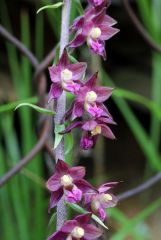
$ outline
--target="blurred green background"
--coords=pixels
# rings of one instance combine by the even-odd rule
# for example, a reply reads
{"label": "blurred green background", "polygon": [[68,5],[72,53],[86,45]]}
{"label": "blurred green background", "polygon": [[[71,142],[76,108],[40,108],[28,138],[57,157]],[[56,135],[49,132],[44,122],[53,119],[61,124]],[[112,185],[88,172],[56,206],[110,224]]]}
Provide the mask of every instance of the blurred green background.
{"label": "blurred green background", "polygon": [[[74,52],[74,56],[80,60],[88,62],[88,73],[99,70],[100,81],[102,84],[115,87],[112,99],[107,102],[108,107],[118,125],[112,128],[118,140],[110,141],[100,138],[94,151],[80,151],[79,146],[75,143],[73,150],[68,153],[67,160],[76,159],[75,162],[87,167],[87,175],[90,181],[96,185],[110,180],[123,181],[117,188],[115,193],[119,193],[136,186],[161,170],[160,142],[161,126],[161,54],[152,51],[135,29],[119,0],[114,2],[107,12],[118,21],[117,27],[121,30],[119,34],[107,42],[107,62],[103,61],[97,57],[90,54],[85,45]],[[21,54],[14,46],[0,37],[0,171],[0,176],[15,165],[24,156],[31,150],[37,140],[38,115],[30,109],[26,108],[13,112],[19,100],[37,104],[37,98],[33,81],[34,71],[28,59]],[[50,217],[47,212],[49,196],[44,186],[44,182],[52,173],[52,160],[46,152],[41,152],[18,174],[0,190],[0,240],[26,240],[45,239],[49,231],[48,223]],[[49,4],[53,1],[39,0],[0,0],[0,22],[4,26],[19,39],[35,54],[39,61],[56,45],[60,36],[60,23],[61,9],[43,11],[36,16],[36,10],[45,4]],[[132,198],[126,200],[118,204],[117,208],[107,211],[111,218],[106,222],[109,227],[105,239],[117,240],[144,239],[150,240],[161,239],[161,231],[160,227],[161,217],[161,184],[159,183],[152,188]],[[132,6],[146,29],[155,42],[161,45],[161,0],[138,0],[132,1]],[[80,12],[80,2],[72,0],[71,22]],[[46,70],[46,75],[48,79],[48,89],[50,84],[49,76]],[[77,135],[74,135],[74,142],[77,142]],[[87,5],[83,1],[83,6]]]}

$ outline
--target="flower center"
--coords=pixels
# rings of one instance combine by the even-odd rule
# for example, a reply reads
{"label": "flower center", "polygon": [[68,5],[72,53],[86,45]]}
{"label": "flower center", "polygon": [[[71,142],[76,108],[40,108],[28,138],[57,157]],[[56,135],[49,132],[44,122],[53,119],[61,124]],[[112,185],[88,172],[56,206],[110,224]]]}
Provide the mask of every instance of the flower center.
{"label": "flower center", "polygon": [[101,35],[101,29],[98,27],[94,27],[96,28],[92,28],[89,35],[90,35],[90,37],[94,39],[98,39]]}
{"label": "flower center", "polygon": [[90,92],[87,92],[85,99],[88,103],[94,103],[95,102],[97,98],[97,94],[93,91],[88,91]]}
{"label": "flower center", "polygon": [[73,180],[71,176],[69,175],[65,175],[61,177],[61,185],[63,185],[65,187],[71,186],[73,182]]}
{"label": "flower center", "polygon": [[79,227],[75,227],[72,231],[71,235],[73,235],[71,236],[77,239],[81,239],[80,238],[84,237],[85,232],[83,228]]}
{"label": "flower center", "polygon": [[101,199],[103,202],[107,202],[112,200],[112,196],[109,194],[103,194],[101,198]]}
{"label": "flower center", "polygon": [[91,207],[94,212],[98,210],[100,207],[100,202],[97,200],[93,200],[91,204]]}
{"label": "flower center", "polygon": [[96,135],[101,134],[101,127],[102,126],[98,125],[91,131],[92,136]]}
{"label": "flower center", "polygon": [[61,71],[61,80],[65,82],[69,82],[72,78],[73,75],[71,71],[67,69],[63,69],[65,70]]}

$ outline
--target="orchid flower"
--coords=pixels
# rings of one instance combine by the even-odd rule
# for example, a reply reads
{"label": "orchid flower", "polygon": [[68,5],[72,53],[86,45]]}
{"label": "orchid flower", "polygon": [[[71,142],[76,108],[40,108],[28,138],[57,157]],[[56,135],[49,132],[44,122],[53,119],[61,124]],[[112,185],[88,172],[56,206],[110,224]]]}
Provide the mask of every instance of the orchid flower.
{"label": "orchid flower", "polygon": [[81,148],[86,150],[92,148],[96,143],[98,135],[100,135],[100,134],[110,139],[115,139],[115,137],[111,130],[107,125],[108,124],[115,124],[115,123],[112,118],[109,118],[101,117],[94,120],[80,121],[75,122],[70,125],[62,132],[60,133],[62,134],[70,132],[72,129],[80,127],[83,131],[83,136],[81,137],[80,146]]}
{"label": "orchid flower", "polygon": [[105,44],[105,40],[109,39],[116,34],[119,30],[115,28],[114,29],[111,25],[115,24],[114,23],[111,18],[106,15],[106,7],[100,11],[100,12],[95,15],[95,10],[91,9],[92,10],[87,11],[83,18],[80,18],[76,20],[76,21],[71,28],[76,29],[77,29],[77,33],[75,38],[70,42],[68,46],[72,48],[75,48],[82,45],[83,43],[87,42],[87,44],[92,52],[97,54],[103,56],[104,59],[106,59]]}
{"label": "orchid flower", "polygon": [[47,188],[51,191],[50,208],[51,208],[55,207],[61,198],[65,195],[65,200],[69,202],[74,203],[80,202],[82,198],[82,194],[88,190],[92,189],[93,188],[88,182],[83,179],[85,175],[85,168],[80,166],[78,167],[71,167],[63,161],[62,160],[58,160],[58,161],[55,168],[55,173],[51,176],[47,182]]}
{"label": "orchid flower", "polygon": [[80,117],[85,113],[94,118],[104,116],[108,117],[111,116],[107,109],[102,103],[108,99],[111,95],[113,89],[109,87],[105,87],[99,86],[96,85],[97,81],[97,74],[99,73],[96,73],[90,77],[80,88],[76,95],[76,98],[70,109],[69,108],[68,113],[71,113],[72,117],[72,121],[73,120],[78,117]]}
{"label": "orchid flower", "polygon": [[66,221],[59,231],[58,231],[49,237],[48,240],[95,240],[97,239],[103,234],[101,229],[97,228],[94,224],[90,224],[91,217],[91,213],[87,213],[87,214],[80,215],[71,220]]}
{"label": "orchid flower", "polygon": [[87,65],[85,62],[83,62],[72,64],[69,63],[68,55],[66,49],[64,49],[63,53],[59,61],[58,65],[49,67],[49,72],[52,83],[49,94],[49,101],[53,100],[51,99],[56,99],[62,94],[63,90],[76,94],[78,91],[81,85],[80,82],[82,79],[84,75]]}
{"label": "orchid flower", "polygon": [[110,183],[106,183],[100,186],[97,191],[95,191],[84,194],[84,202],[83,200],[84,205],[88,211],[90,211],[95,214],[103,221],[104,221],[107,215],[106,213],[106,209],[108,208],[115,207],[118,201],[118,199],[113,194],[109,193],[109,190],[114,187],[119,183],[117,182],[108,182]]}

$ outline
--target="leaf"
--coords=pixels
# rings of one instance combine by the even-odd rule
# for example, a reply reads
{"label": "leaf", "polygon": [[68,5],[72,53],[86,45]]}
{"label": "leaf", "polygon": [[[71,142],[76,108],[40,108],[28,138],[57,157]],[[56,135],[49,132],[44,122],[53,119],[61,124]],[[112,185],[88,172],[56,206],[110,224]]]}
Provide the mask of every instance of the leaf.
{"label": "leaf", "polygon": [[77,63],[78,61],[76,58],[69,54],[68,55],[71,62],[72,63]]}
{"label": "leaf", "polygon": [[58,213],[54,212],[50,219],[49,224],[48,222],[47,233],[48,237],[49,236],[54,232],[56,231],[56,224],[57,218],[57,214]]}
{"label": "leaf", "polygon": [[56,125],[55,128],[55,136],[54,149],[58,146],[61,141],[63,137],[63,135],[59,134],[59,133],[65,129],[65,128],[64,124],[60,125]]}
{"label": "leaf", "polygon": [[58,3],[50,5],[47,5],[42,7],[37,10],[36,14],[37,14],[46,9],[55,9],[60,7],[63,6],[63,2],[58,2]]}
{"label": "leaf", "polygon": [[66,155],[72,150],[74,143],[73,137],[72,133],[69,133],[65,135],[65,155]]}
{"label": "leaf", "polygon": [[[69,207],[78,212],[82,214],[87,213],[88,213],[88,211],[76,204],[70,203],[66,203]],[[106,229],[108,229],[108,227],[94,214],[92,214],[92,219],[94,220],[100,225]]]}
{"label": "leaf", "polygon": [[26,106],[30,107],[37,111],[38,112],[49,115],[54,115],[55,113],[56,112],[43,108],[42,108],[36,105],[28,103],[21,103],[14,109],[16,110],[21,107]]}

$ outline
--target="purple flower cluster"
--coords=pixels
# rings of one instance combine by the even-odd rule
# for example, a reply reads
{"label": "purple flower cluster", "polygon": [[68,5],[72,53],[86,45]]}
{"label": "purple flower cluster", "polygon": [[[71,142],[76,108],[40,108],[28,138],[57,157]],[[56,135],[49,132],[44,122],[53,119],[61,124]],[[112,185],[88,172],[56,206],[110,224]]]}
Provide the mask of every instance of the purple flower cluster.
{"label": "purple flower cluster", "polygon": [[107,4],[110,1],[100,0],[89,0],[89,1],[92,5],[87,8],[84,15],[77,18],[75,20],[70,28],[71,32],[76,32],[76,35],[74,39],[70,42],[68,46],[72,48],[75,48],[82,45],[86,42],[91,52],[102,56],[106,60],[105,41],[110,39],[112,37],[119,31],[117,28],[113,28],[113,27],[117,22],[112,18],[108,15],[106,14]]}
{"label": "purple flower cluster", "polygon": [[[110,4],[111,0],[88,0],[89,4],[83,16],[76,18],[70,28],[71,33],[76,33],[75,37],[65,48],[57,65],[49,67],[49,72],[52,83],[49,94],[49,102],[53,99],[58,99],[64,91],[68,92],[74,95],[75,99],[61,121],[69,120],[70,124],[59,134],[67,134],[75,128],[81,129],[82,133],[80,141],[80,147],[86,150],[94,147],[100,134],[110,139],[116,139],[109,126],[115,123],[104,103],[111,96],[113,88],[101,86],[97,85],[98,73],[97,72],[84,81],[85,72],[88,65],[84,62],[71,63],[68,55],[67,48],[75,48],[80,46],[86,42],[91,52],[106,58],[105,41],[109,39],[120,30],[113,27],[117,22],[106,13],[107,8]],[[66,221],[59,231],[56,232],[47,239],[50,240],[93,240],[98,238],[102,235],[102,231],[94,225],[91,219],[92,213],[96,215],[103,221],[106,219],[106,209],[117,205],[117,198],[109,191],[117,185],[117,182],[111,182],[103,184],[97,189],[84,179],[85,175],[85,168],[80,166],[75,167],[71,167],[62,160],[58,160],[55,169],[55,173],[51,176],[47,182],[47,187],[51,194],[49,210],[57,206],[58,203],[63,197],[66,202],[83,204],[82,205],[89,213],[75,217],[73,220]]]}
{"label": "purple flower cluster", "polygon": [[55,169],[55,173],[49,179],[46,184],[48,189],[51,193],[50,204],[50,209],[55,207],[63,196],[67,202],[74,203],[82,203],[85,209],[90,212],[90,213],[78,216],[73,220],[67,221],[59,231],[50,236],[48,240],[81,239],[85,239],[89,240],[96,239],[101,235],[102,235],[102,231],[96,227],[92,224],[88,224],[91,218],[91,213],[95,213],[103,222],[106,218],[106,213],[105,209],[113,207],[117,204],[117,198],[112,194],[108,191],[115,186],[118,182],[112,182],[103,184],[97,189],[85,180],[83,179],[85,175],[85,168],[80,166],[76,167],[71,167],[62,160],[58,160]]}

